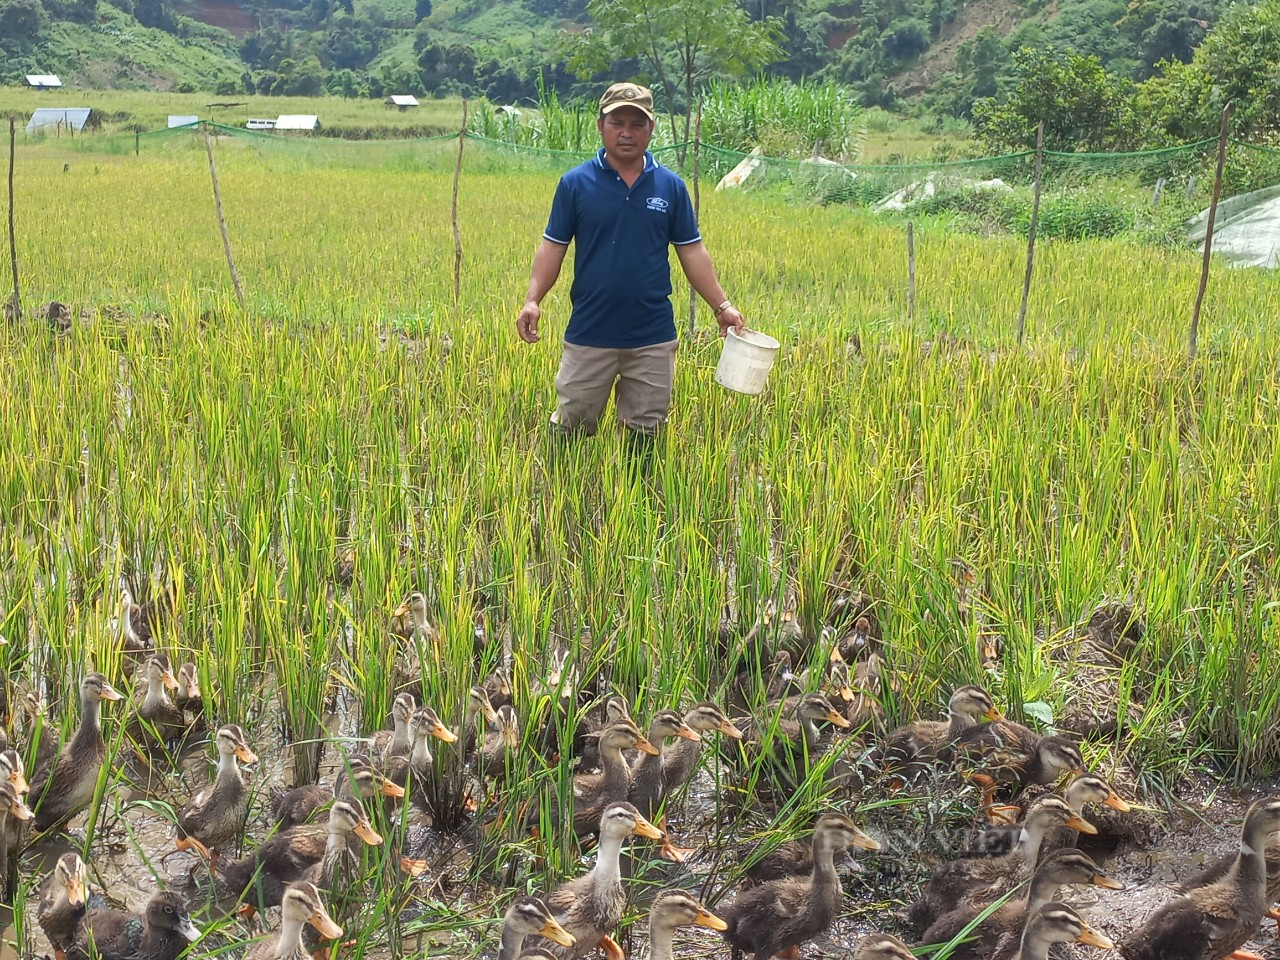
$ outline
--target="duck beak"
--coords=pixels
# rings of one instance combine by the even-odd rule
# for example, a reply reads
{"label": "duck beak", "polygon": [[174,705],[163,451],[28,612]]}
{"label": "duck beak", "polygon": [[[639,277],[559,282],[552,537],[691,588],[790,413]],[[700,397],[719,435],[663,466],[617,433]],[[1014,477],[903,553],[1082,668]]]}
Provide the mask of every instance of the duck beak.
{"label": "duck beak", "polygon": [[1104,949],[1114,949],[1115,945],[1110,938],[1098,931],[1086,925],[1079,935],[1076,938],[1076,942]]}
{"label": "duck beak", "polygon": [[428,868],[428,862],[425,860],[417,860],[405,857],[400,857],[400,867],[403,872],[413,877],[420,876],[426,872]]}
{"label": "duck beak", "polygon": [[85,901],[85,889],[83,880],[79,877],[71,877],[66,885],[66,894],[68,903],[73,907],[79,907],[83,905]]}
{"label": "duck beak", "polygon": [[109,684],[104,683],[102,689],[101,699],[111,701],[119,701],[123,699],[123,695],[118,692]]}
{"label": "duck beak", "polygon": [[841,728],[849,728],[851,725],[850,721],[833,710],[827,713],[826,719],[834,725]]}
{"label": "duck beak", "polygon": [[997,644],[993,641],[984,641],[981,646],[981,650],[984,661],[993,661],[999,659],[999,650]]}
{"label": "duck beak", "polygon": [[570,947],[576,945],[576,938],[566,930],[562,926],[555,918],[549,917],[539,933],[543,936],[565,947]]}
{"label": "duck beak", "polygon": [[633,829],[633,834],[646,837],[653,839],[662,839],[664,836],[663,831],[641,816],[637,818],[635,827]]}
{"label": "duck beak", "polygon": [[22,771],[18,770],[14,770],[9,779],[18,795],[22,796],[29,792],[29,785]]}
{"label": "duck beak", "polygon": [[850,845],[871,851],[879,851],[881,847],[880,843],[860,830],[856,830],[854,837]]}
{"label": "duck beak", "polygon": [[409,615],[409,606],[407,600],[395,608],[393,612],[393,616],[398,617],[403,617]]}
{"label": "duck beak", "polygon": [[1119,881],[1105,874],[1100,873],[1094,875],[1090,881],[1093,885],[1112,890],[1125,890],[1125,885]]}
{"label": "duck beak", "polygon": [[437,722],[431,730],[431,734],[437,738],[447,743],[452,743],[457,741],[458,737],[444,726],[441,722]]}
{"label": "duck beak", "polygon": [[1074,815],[1067,820],[1065,826],[1075,829],[1082,833],[1090,835],[1095,835],[1099,832],[1095,826],[1078,815]]}
{"label": "duck beak", "polygon": [[10,812],[11,816],[20,821],[29,821],[33,819],[34,815],[30,808],[19,799],[12,806]]}
{"label": "duck beak", "polygon": [[368,845],[380,845],[384,839],[380,835],[375,832],[367,821],[357,824],[354,830],[355,834]]}
{"label": "duck beak", "polygon": [[1078,766],[1070,771],[1072,776],[1077,777],[1086,775],[1087,771],[1081,766]]}
{"label": "duck beak", "polygon": [[838,643],[833,645],[829,657],[829,662],[845,662]]}
{"label": "duck beak", "polygon": [[847,703],[853,701],[855,696],[854,692],[850,686],[846,684],[841,687],[839,691],[839,695],[843,701]]}
{"label": "duck beak", "polygon": [[164,685],[167,689],[174,690],[178,689],[178,683],[174,675],[171,670],[165,670],[162,675],[162,680]]}
{"label": "duck beak", "polygon": [[983,715],[986,720],[994,722],[1002,720],[1003,716],[1002,712],[997,708],[993,706],[992,708]]}
{"label": "duck beak", "polygon": [[380,785],[380,793],[388,797],[395,798],[402,798],[406,795],[404,788],[390,780],[384,778]]}
{"label": "duck beak", "polygon": [[727,923],[704,908],[700,908],[694,922],[695,925],[703,926],[713,930],[722,931],[727,930]]}
{"label": "duck beak", "polygon": [[187,699],[201,699],[201,692],[198,683],[194,678],[187,683],[186,693]]}
{"label": "duck beak", "polygon": [[502,738],[505,745],[513,750],[519,746],[519,735],[517,730],[511,727],[507,727],[502,730]]}
{"label": "duck beak", "polygon": [[177,930],[182,936],[190,942],[194,942],[200,938],[201,934],[189,918],[184,916],[179,922]]}
{"label": "duck beak", "polygon": [[1113,792],[1103,801],[1105,805],[1120,812],[1129,812],[1131,809],[1131,805]]}
{"label": "duck beak", "polygon": [[324,939],[335,939],[343,935],[343,930],[327,913],[323,907],[319,907],[308,920]]}
{"label": "duck beak", "polygon": [[496,726],[499,722],[498,712],[491,705],[487,703],[482,706],[482,712],[488,724]]}
{"label": "duck beak", "polygon": [[660,751],[650,741],[642,737],[636,742],[636,748],[642,752],[654,756],[660,756]]}
{"label": "duck beak", "polygon": [[695,731],[686,724],[682,724],[676,735],[689,741],[698,742],[703,738]]}
{"label": "duck beak", "polygon": [[246,746],[241,744],[236,746],[235,751],[235,755],[240,762],[247,764],[253,764],[258,761],[259,757]]}
{"label": "duck beak", "polygon": [[742,739],[743,735],[742,731],[728,719],[725,719],[718,728],[720,732],[734,739]]}

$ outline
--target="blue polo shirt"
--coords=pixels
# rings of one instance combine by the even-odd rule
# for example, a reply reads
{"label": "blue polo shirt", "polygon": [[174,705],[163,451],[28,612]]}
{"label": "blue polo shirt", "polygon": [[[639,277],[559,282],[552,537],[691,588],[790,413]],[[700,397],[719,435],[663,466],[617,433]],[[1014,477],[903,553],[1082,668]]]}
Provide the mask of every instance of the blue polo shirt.
{"label": "blue polo shirt", "polygon": [[687,188],[678,174],[656,162],[646,150],[643,172],[630,189],[606,161],[603,147],[595,157],[564,174],[558,184],[544,238],[565,245],[575,240],[575,273],[570,293],[573,310],[564,340],[575,345],[611,348],[635,348],[676,339],[668,247],[697,242],[701,239]]}

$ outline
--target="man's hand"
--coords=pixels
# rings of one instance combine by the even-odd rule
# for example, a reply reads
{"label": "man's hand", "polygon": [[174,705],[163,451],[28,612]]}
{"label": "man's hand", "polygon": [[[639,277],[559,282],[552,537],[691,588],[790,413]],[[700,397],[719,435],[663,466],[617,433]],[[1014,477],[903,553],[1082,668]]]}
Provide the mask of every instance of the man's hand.
{"label": "man's hand", "polygon": [[535,302],[531,300],[524,303],[516,322],[517,330],[521,339],[527,343],[537,343],[540,339],[538,328],[541,312],[540,306]]}
{"label": "man's hand", "polygon": [[719,335],[724,338],[731,327],[737,335],[741,335],[745,329],[745,320],[737,307],[729,306],[724,309],[717,318],[719,326]]}

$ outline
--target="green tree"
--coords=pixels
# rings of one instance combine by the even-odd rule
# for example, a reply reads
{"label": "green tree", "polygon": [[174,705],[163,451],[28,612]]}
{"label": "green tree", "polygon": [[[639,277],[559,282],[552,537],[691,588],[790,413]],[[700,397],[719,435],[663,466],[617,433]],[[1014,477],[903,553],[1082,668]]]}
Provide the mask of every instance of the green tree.
{"label": "green tree", "polygon": [[1136,132],[1132,83],[1108,73],[1096,56],[1023,47],[1013,54],[1011,87],[998,97],[980,99],[973,104],[975,134],[992,150],[1025,149],[1034,145],[1037,124],[1043,121],[1045,148],[1066,151],[1100,151],[1126,148],[1133,142]]}
{"label": "green tree", "polygon": [[[675,91],[682,90],[685,107],[693,102],[696,86],[715,75],[740,76],[763,67],[781,56],[782,23],[774,17],[753,22],[736,0],[589,0],[588,11],[593,25],[587,30],[569,37],[572,68],[583,78],[614,67],[620,60],[635,59],[645,63],[665,94],[673,132],[676,127]],[[691,116],[686,108],[681,140],[689,141]]]}
{"label": "green tree", "polygon": [[9,38],[28,40],[36,39],[44,25],[45,13],[39,0],[0,0],[0,35]]}
{"label": "green tree", "polygon": [[415,21],[419,22],[431,16],[433,9],[431,0],[415,0]]}

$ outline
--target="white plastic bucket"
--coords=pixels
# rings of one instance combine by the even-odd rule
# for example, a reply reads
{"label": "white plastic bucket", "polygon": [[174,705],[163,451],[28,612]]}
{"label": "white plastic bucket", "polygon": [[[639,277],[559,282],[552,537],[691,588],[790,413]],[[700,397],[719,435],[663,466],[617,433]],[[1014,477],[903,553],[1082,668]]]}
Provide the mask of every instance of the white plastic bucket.
{"label": "white plastic bucket", "polygon": [[768,335],[754,330],[745,330],[740,335],[731,328],[727,333],[715,375],[715,381],[726,388],[749,395],[757,395],[762,392],[769,372],[780,349],[780,342]]}

